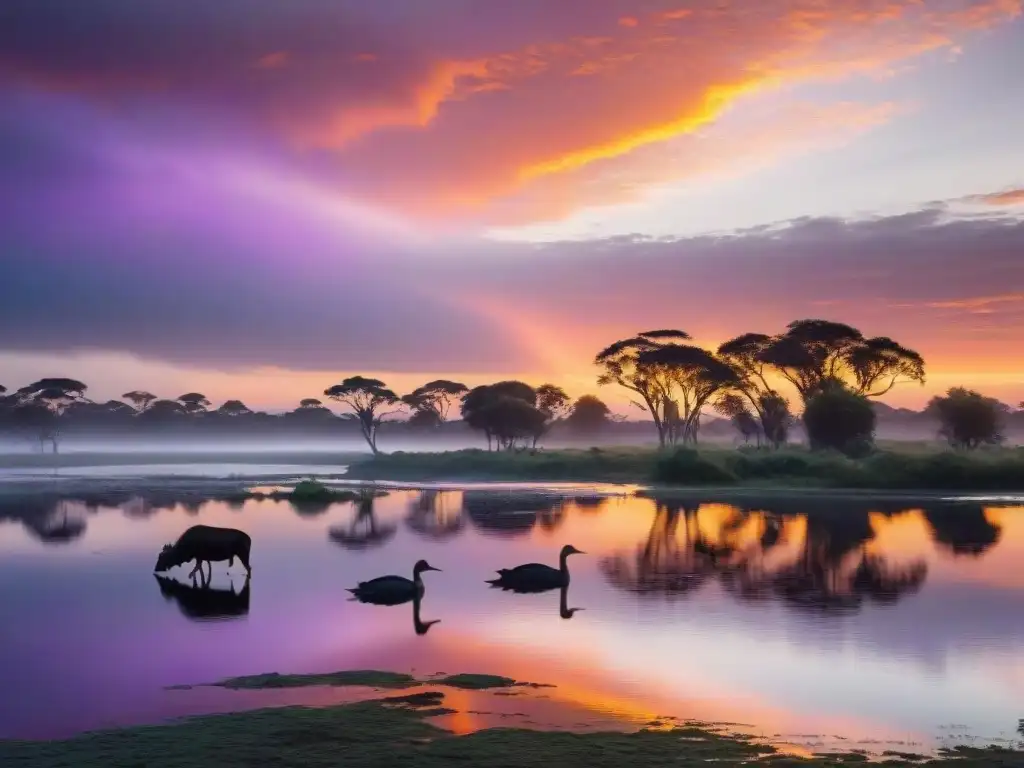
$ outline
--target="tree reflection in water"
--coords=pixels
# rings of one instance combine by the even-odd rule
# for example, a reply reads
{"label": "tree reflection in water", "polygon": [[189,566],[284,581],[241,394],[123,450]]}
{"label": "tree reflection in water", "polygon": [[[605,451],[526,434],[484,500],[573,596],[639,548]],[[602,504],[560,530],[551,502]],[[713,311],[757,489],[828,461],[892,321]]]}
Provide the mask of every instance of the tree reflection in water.
{"label": "tree reflection in water", "polygon": [[463,494],[463,508],[470,521],[481,534],[502,537],[526,536],[537,524],[549,532],[557,529],[564,520],[566,498],[560,495],[545,493],[502,493],[491,491],[468,491]]}
{"label": "tree reflection in water", "polygon": [[445,540],[456,536],[464,530],[465,522],[460,494],[435,490],[425,490],[416,495],[410,503],[405,522],[409,529],[423,537],[436,540]]}
{"label": "tree reflection in water", "polygon": [[[742,601],[778,600],[796,609],[827,613],[855,613],[865,602],[892,603],[920,589],[927,575],[927,564],[921,559],[900,566],[869,546],[876,536],[870,520],[871,507],[795,514],[778,514],[749,509],[692,503],[688,505],[672,499],[655,499],[656,511],[648,537],[633,553],[617,553],[601,560],[600,568],[611,585],[630,592],[673,598],[685,597],[714,581]],[[989,524],[980,508],[952,508],[937,514],[925,512],[937,540],[955,551],[974,550],[980,543],[990,547],[998,538],[998,530]],[[935,521],[955,518],[960,522],[937,531]]]}
{"label": "tree reflection in water", "polygon": [[956,556],[964,555],[976,557],[984,554],[1000,540],[1002,529],[988,520],[983,508],[979,506],[960,504],[925,510],[924,516],[932,530],[933,538],[937,545]]}
{"label": "tree reflection in water", "polygon": [[394,536],[398,527],[391,523],[382,523],[377,520],[375,512],[375,502],[380,493],[371,490],[363,493],[359,501],[355,502],[355,514],[347,525],[337,525],[330,528],[328,535],[332,541],[347,549],[354,550],[364,550],[382,546]]}

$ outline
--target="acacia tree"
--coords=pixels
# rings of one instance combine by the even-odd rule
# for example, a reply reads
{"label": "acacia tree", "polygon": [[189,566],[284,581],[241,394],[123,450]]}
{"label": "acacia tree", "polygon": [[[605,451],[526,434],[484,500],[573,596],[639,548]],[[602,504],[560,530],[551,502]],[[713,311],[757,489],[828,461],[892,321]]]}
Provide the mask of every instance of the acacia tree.
{"label": "acacia tree", "polygon": [[122,399],[126,400],[134,406],[135,411],[140,413],[146,410],[152,403],[158,399],[157,396],[147,391],[136,390],[121,395]]}
{"label": "acacia tree", "polygon": [[58,453],[58,446],[61,435],[61,417],[72,405],[88,402],[85,393],[88,387],[83,382],[68,378],[44,378],[19,389],[14,396],[16,404],[16,418],[24,426],[35,432],[41,447],[47,442],[51,443],[53,454]]}
{"label": "acacia tree", "polygon": [[182,395],[176,399],[181,404],[187,414],[191,415],[195,415],[206,412],[212,403],[202,394],[197,392],[190,392]]}
{"label": "acacia tree", "polygon": [[536,407],[545,415],[545,420],[533,438],[533,447],[535,447],[541,436],[549,431],[556,422],[565,419],[571,410],[571,400],[566,392],[561,388],[552,384],[543,384],[536,389]]}
{"label": "acacia tree", "polygon": [[745,413],[759,421],[758,438],[763,436],[769,445],[777,448],[786,442],[792,418],[787,400],[770,385],[768,379],[769,365],[764,359],[766,351],[773,343],[772,337],[757,333],[746,333],[724,343],[717,350],[719,358],[731,366],[737,375],[725,394],[720,397],[715,407],[739,426],[737,419],[746,421]]}
{"label": "acacia tree", "polygon": [[728,365],[703,348],[684,344],[665,344],[640,353],[638,360],[639,368],[658,370],[658,377],[667,383],[666,403],[668,407],[663,408],[663,426],[669,443],[685,442],[696,443],[701,411],[716,394],[735,384],[738,378],[736,372]]}
{"label": "acacia tree", "polygon": [[252,411],[240,400],[227,400],[217,411],[217,413],[229,417],[237,417],[247,415],[251,415]]}
{"label": "acacia tree", "polygon": [[462,400],[469,390],[463,383],[446,380],[434,380],[418,388],[408,395],[402,397],[402,402],[413,409],[414,413],[410,420],[419,425],[430,425],[439,426],[447,421],[451,408]]}
{"label": "acacia tree", "polygon": [[745,444],[749,442],[754,437],[759,448],[761,444],[763,433],[760,421],[752,412],[750,406],[743,396],[735,392],[726,392],[717,399],[714,406],[717,411],[730,420],[733,425],[743,438]]}
{"label": "acacia tree", "polygon": [[480,386],[469,391],[463,399],[460,411],[467,425],[485,433],[489,451],[492,447],[492,441],[499,449],[510,450],[516,447],[518,441],[534,437],[542,428],[548,417],[537,406],[537,392],[527,384],[517,381],[504,381],[493,384]]}
{"label": "acacia tree", "polygon": [[915,351],[900,345],[887,337],[865,338],[860,331],[846,324],[817,319],[790,322],[785,333],[770,339],[757,355],[757,360],[768,365],[796,388],[805,404],[832,382],[838,382],[857,394],[867,397],[878,397],[888,392],[901,381],[915,381],[923,385],[925,379],[923,358]]}
{"label": "acacia tree", "polygon": [[379,453],[377,446],[377,434],[380,424],[397,410],[383,410],[400,402],[399,397],[380,380],[357,376],[347,378],[340,383],[325,390],[324,395],[350,408],[353,416],[359,425],[364,438],[375,455]]}
{"label": "acacia tree", "polygon": [[679,330],[657,330],[641,333],[634,337],[618,341],[601,351],[595,358],[595,364],[603,370],[598,379],[598,385],[615,384],[626,389],[638,398],[629,400],[632,405],[651,415],[658,433],[659,445],[665,447],[670,435],[669,426],[675,411],[671,395],[672,382],[670,370],[648,360],[641,362],[641,356],[675,342],[689,340],[689,334]]}

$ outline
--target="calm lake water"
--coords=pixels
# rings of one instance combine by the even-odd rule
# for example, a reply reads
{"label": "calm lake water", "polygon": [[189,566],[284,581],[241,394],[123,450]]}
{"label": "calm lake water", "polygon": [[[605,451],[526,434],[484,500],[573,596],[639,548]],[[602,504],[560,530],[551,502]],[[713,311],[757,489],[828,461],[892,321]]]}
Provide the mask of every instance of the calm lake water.
{"label": "calm lake water", "polygon": [[[396,490],[371,502],[298,510],[286,502],[154,504],[141,497],[113,506],[3,499],[0,509],[0,690],[19,694],[0,697],[0,737],[54,737],[86,729],[252,705],[242,694],[214,689],[167,691],[165,687],[270,671],[313,672],[360,668],[434,673],[485,672],[556,685],[543,695],[572,709],[575,717],[613,718],[640,723],[665,715],[744,724],[761,734],[809,744],[869,743],[933,745],[945,741],[1011,739],[1024,712],[1024,508],[1008,502],[874,502],[864,499],[811,499],[725,503],[714,498],[680,500],[633,497],[613,488],[587,488],[567,497],[522,487],[474,487],[468,490]],[[240,566],[215,565],[212,594],[156,581],[152,570],[159,547],[196,522],[242,528],[254,539],[249,590]],[[588,554],[571,557],[568,593],[521,595],[493,590],[484,583],[496,569],[533,561],[557,564],[558,550],[569,542]],[[411,605],[380,607],[352,602],[345,588],[382,574],[408,574],[419,557],[444,571],[424,575],[427,585],[417,627]],[[323,692],[288,692],[278,700],[323,700]],[[458,727],[469,731],[483,722],[467,709]]]}

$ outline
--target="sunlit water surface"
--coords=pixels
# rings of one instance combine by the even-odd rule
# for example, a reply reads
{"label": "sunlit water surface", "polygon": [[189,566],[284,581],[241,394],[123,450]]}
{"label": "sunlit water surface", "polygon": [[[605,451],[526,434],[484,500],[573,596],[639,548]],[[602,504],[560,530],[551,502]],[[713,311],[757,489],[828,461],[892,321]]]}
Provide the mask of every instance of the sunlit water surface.
{"label": "sunlit water surface", "polygon": [[[312,672],[360,668],[434,673],[485,672],[556,685],[539,695],[574,721],[643,723],[666,715],[748,725],[754,733],[804,744],[834,747],[853,743],[929,747],[947,741],[1013,739],[1024,696],[1024,507],[973,501],[884,504],[863,500],[806,499],[732,505],[637,498],[599,487],[564,498],[518,486],[474,487],[468,490],[395,490],[375,500],[300,511],[279,500],[155,506],[143,498],[106,508],[69,501],[41,507],[6,499],[0,512],[0,690],[19,693],[0,697],[0,737],[50,737],[82,730],[266,703],[337,700],[345,693],[317,690],[250,694],[210,689],[167,691],[170,686],[271,671]],[[196,522],[242,528],[254,538],[252,579],[246,592],[243,569],[215,566],[214,594],[189,590],[185,570],[175,574],[184,587],[158,583],[151,571],[159,548]],[[484,582],[498,568],[533,561],[557,564],[558,549],[568,542],[588,553],[570,558],[571,582],[568,592],[521,595],[490,589]],[[411,605],[377,607],[350,601],[345,588],[377,575],[409,573],[419,557],[444,570],[429,574],[417,628]],[[494,724],[474,706],[476,694],[449,691],[459,731]]]}

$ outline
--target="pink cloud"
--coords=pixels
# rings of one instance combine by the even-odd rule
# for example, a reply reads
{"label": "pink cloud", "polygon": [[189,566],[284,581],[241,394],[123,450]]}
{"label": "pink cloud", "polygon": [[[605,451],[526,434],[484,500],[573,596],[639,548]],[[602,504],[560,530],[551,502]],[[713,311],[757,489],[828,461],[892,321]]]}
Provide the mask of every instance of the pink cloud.
{"label": "pink cloud", "polygon": [[[122,26],[132,33],[114,39],[94,17],[83,13],[73,35],[50,27],[42,4],[21,4],[0,40],[0,77],[88,96],[112,111],[136,100],[223,115],[231,127],[222,129],[228,142],[240,131],[257,135],[301,167],[352,195],[415,217],[452,221],[507,222],[511,202],[538,191],[538,202],[557,188],[560,212],[615,197],[620,186],[645,184],[644,152],[702,131],[711,154],[722,155],[717,125],[733,106],[784,86],[883,73],[926,52],[958,49],[973,34],[1011,20],[1020,14],[1021,0],[952,0],[939,4],[908,0],[766,0],[756,3],[695,0],[682,8],[677,0],[542,3],[532,0],[512,5],[488,0],[463,17],[444,12],[449,1],[406,7],[403,14],[389,15],[347,2],[331,5],[262,6],[245,16],[247,35],[233,34],[243,6],[233,0],[221,4],[199,25],[167,26],[123,3]],[[523,206],[530,216],[551,217],[536,204]],[[615,180],[594,171],[616,163]]]}

